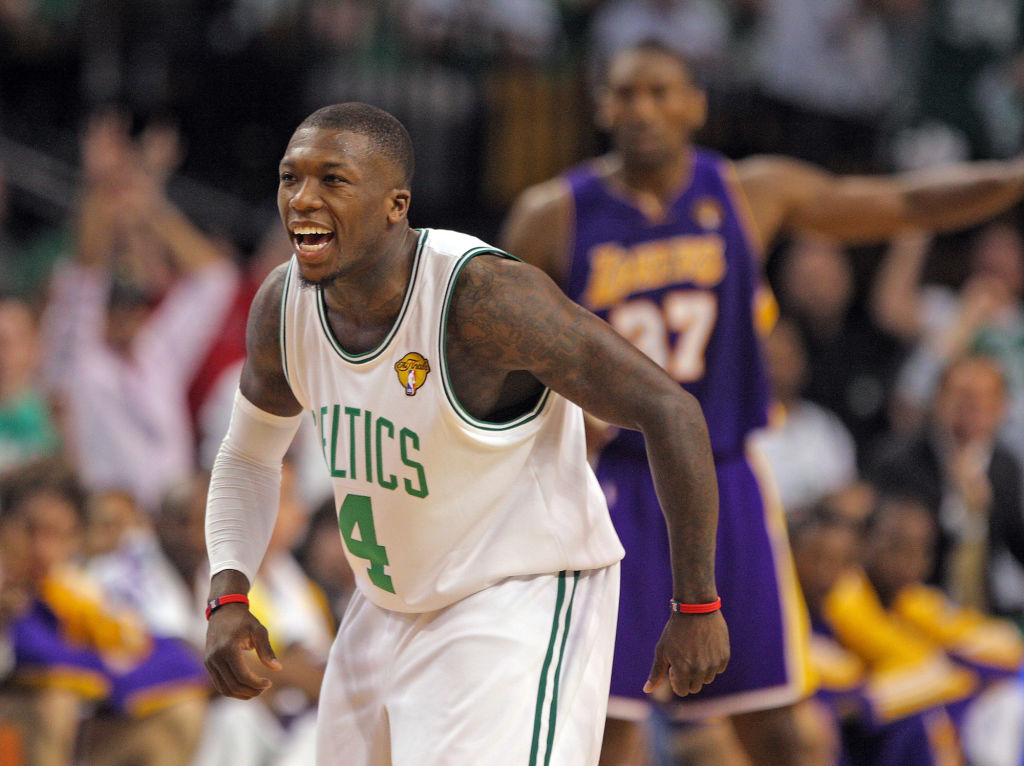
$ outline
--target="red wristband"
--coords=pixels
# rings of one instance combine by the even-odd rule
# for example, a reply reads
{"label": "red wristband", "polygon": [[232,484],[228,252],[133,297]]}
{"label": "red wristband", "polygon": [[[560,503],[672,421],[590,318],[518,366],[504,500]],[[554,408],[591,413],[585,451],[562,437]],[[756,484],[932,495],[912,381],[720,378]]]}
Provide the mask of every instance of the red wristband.
{"label": "red wristband", "polygon": [[711,602],[700,604],[690,604],[679,602],[674,599],[670,600],[670,610],[675,613],[686,614],[702,614],[716,611],[721,608],[721,599],[720,597]]}
{"label": "red wristband", "polygon": [[222,606],[231,603],[241,603],[249,607],[249,600],[247,596],[243,594],[228,594],[211,600],[207,603],[206,612],[206,619],[209,620],[212,613]]}

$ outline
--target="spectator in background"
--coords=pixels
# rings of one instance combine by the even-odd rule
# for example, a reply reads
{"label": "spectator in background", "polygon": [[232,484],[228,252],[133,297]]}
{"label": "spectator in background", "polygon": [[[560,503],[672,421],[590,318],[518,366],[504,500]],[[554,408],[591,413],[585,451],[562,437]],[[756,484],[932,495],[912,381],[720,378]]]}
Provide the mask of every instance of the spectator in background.
{"label": "spectator in background", "polygon": [[152,766],[186,766],[196,742],[205,709],[206,685],[200,663],[193,654],[148,635],[135,615],[113,607],[75,561],[80,546],[84,515],[84,497],[73,475],[55,461],[30,464],[5,475],[0,483],[0,542],[4,543],[5,585],[21,592],[10,630],[16,658],[11,681],[17,691],[4,704],[20,724],[30,763],[41,766],[61,766],[72,762],[83,720],[81,758],[96,766],[130,762]]}
{"label": "spectator in background", "polygon": [[808,507],[827,495],[839,491],[856,479],[856,446],[849,432],[836,415],[825,408],[804,398],[802,394],[809,372],[803,341],[796,323],[784,317],[777,324],[767,339],[765,348],[768,374],[775,403],[768,428],[756,434],[756,442],[772,466],[783,508],[788,514]]}
{"label": "spectator in background", "polygon": [[968,355],[953,361],[944,373],[925,425],[914,437],[893,444],[878,459],[871,473],[879,489],[916,495],[930,509],[939,529],[937,554],[927,581],[941,585],[958,603],[1020,620],[1024,617],[1024,515],[1022,511],[1021,466],[1015,455],[1002,444],[997,436],[1006,414],[1006,384],[999,363],[984,356]]}
{"label": "spectator in background", "polygon": [[259,286],[270,272],[290,256],[292,247],[275,215],[262,234],[255,250],[246,260],[244,269],[240,269],[232,303],[223,318],[208,349],[191,382],[188,395],[189,408],[195,422],[200,467],[207,469],[211,467],[219,444],[226,432],[230,413],[230,399],[238,382],[242,362],[246,354],[245,342],[248,311]]}
{"label": "spectator in background", "polygon": [[184,541],[174,540],[167,546],[155,530],[166,531],[169,517],[188,512],[179,507],[196,500],[194,495],[206,486],[200,474],[193,479],[167,492],[154,519],[144,512],[129,493],[110,490],[94,493],[88,497],[86,533],[87,570],[113,604],[132,611],[142,619],[148,632],[154,636],[183,642],[198,658],[202,645],[202,600],[175,568],[170,557],[188,556]]}
{"label": "spectator in background", "polygon": [[922,234],[908,234],[895,242],[880,269],[873,298],[873,312],[882,326],[915,347],[900,371],[894,393],[893,412],[895,426],[906,432],[921,423],[942,372],[950,361],[965,353],[979,350],[1000,360],[1009,388],[1008,411],[1001,434],[1006,444],[1024,461],[1024,248],[1024,238],[1017,223],[1007,217],[985,225],[974,234],[968,255],[970,272],[958,291],[939,285],[922,283],[931,240]]}
{"label": "spectator in background", "polygon": [[905,656],[906,642],[895,642],[891,656],[886,658],[882,641],[893,637],[877,624],[878,612],[865,613],[866,620],[876,620],[871,627],[879,637],[876,657],[865,658],[840,643],[828,622],[826,605],[837,583],[856,569],[861,547],[861,527],[829,511],[824,505],[790,517],[790,536],[798,578],[806,599],[812,623],[811,659],[820,680],[814,700],[833,735],[835,748],[832,761],[859,766],[934,766],[961,763],[952,721],[941,702],[958,697],[958,684],[966,683],[966,676],[947,664],[940,664],[939,674],[915,686],[922,698],[894,704],[901,686],[912,680],[918,667]]}
{"label": "spectator in background", "polygon": [[891,378],[899,357],[899,347],[875,327],[855,300],[856,283],[850,258],[835,240],[812,234],[799,234],[790,241],[781,254],[777,269],[777,292],[782,311],[799,326],[806,348],[809,374],[803,392],[804,397],[838,415],[857,443],[859,464],[863,463],[865,453],[886,433],[888,427],[886,406]]}
{"label": "spectator in background", "polygon": [[83,552],[86,559],[94,559],[112,554],[123,546],[129,545],[132,538],[144,533],[148,525],[133,496],[125,491],[111,489],[94,493],[86,499],[86,519]]}
{"label": "spectator in background", "polygon": [[41,353],[36,318],[27,302],[19,298],[0,294],[0,471],[55,452],[58,447],[57,432],[49,406],[39,385],[37,375]]}
{"label": "spectator in background", "polygon": [[206,589],[209,578],[205,536],[205,509],[209,480],[209,472],[199,471],[166,493],[154,522],[154,527],[160,550],[167,564],[166,575],[167,589],[180,625],[180,635],[201,651],[204,647],[206,623],[202,615],[206,600]]}
{"label": "spectator in background", "polygon": [[[863,571],[850,573],[839,580],[827,598],[823,609],[828,626],[841,643],[875,668],[915,668],[914,684],[891,687],[887,704],[909,703],[908,693],[926,700],[928,687],[932,687],[956,723],[968,763],[1018,765],[1021,742],[1022,725],[998,731],[980,724],[977,718],[987,705],[979,707],[979,701],[1019,699],[1018,676],[1024,656],[1024,640],[1011,623],[985,617],[976,611],[953,604],[943,592],[922,584],[934,560],[937,527],[933,511],[909,496],[889,495],[881,498],[866,527],[862,557]],[[981,739],[971,739],[970,733],[983,731]]]}
{"label": "spectator in background", "polygon": [[863,524],[877,503],[877,495],[875,487],[868,481],[861,478],[822,499],[819,508],[819,512],[833,517],[853,527],[859,527]]}
{"label": "spectator in background", "polygon": [[147,512],[153,514],[165,490],[192,471],[196,460],[186,398],[189,384],[231,302],[236,281],[236,269],[216,245],[167,200],[162,186],[173,165],[176,145],[172,135],[158,132],[134,146],[117,118],[105,114],[91,122],[83,146],[87,182],[79,211],[78,238],[74,259],[55,275],[44,321],[47,345],[47,381],[66,409],[66,441],[89,490],[117,487],[129,490]]}
{"label": "spectator in background", "polygon": [[150,634],[184,642],[198,658],[204,646],[205,634],[205,589],[208,578],[204,526],[205,504],[209,478],[206,472],[198,472],[170,488],[152,520],[140,509],[131,497],[121,492],[106,491],[89,496],[86,537],[94,540],[92,553],[87,560],[87,570],[111,602],[138,615]]}

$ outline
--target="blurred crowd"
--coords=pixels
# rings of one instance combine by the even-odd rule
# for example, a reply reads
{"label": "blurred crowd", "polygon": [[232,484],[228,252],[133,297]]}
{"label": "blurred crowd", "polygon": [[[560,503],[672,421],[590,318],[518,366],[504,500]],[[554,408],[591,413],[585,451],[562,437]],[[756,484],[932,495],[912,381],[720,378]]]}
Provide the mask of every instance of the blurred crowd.
{"label": "blurred crowd", "polygon": [[[1020,154],[1024,146],[1024,0],[177,0],[0,0],[0,766],[71,763],[265,766],[309,763],[313,718],[325,654],[352,587],[318,441],[304,427],[286,461],[280,518],[250,600],[284,663],[271,693],[252,703],[212,698],[201,662],[207,578],[203,518],[208,470],[224,433],[242,362],[247,308],[262,278],[290,252],[273,210],[276,164],[291,127],[315,107],[341,100],[366,100],[395,113],[409,128],[418,152],[412,224],[463,229],[491,241],[517,192],[602,149],[604,138],[593,128],[590,88],[610,52],[653,37],[688,55],[710,96],[710,120],[699,141],[733,158],[771,151],[806,159],[837,172],[869,173]],[[883,248],[844,250],[821,238],[796,237],[770,254],[763,304],[765,347],[776,401],[774,422],[756,441],[775,471],[811,616],[815,664],[823,684],[813,713],[833,762],[918,764],[935,751],[980,766],[1020,763],[1024,729],[1024,489],[1024,211],[957,235],[910,232]],[[684,763],[743,763],[723,726],[677,730],[664,748]]]}

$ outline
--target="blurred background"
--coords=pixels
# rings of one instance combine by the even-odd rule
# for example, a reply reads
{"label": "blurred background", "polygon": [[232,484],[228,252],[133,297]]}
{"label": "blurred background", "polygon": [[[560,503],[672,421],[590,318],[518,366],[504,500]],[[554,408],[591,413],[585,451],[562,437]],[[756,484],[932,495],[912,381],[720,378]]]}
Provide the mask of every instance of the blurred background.
{"label": "blurred background", "polygon": [[[408,125],[417,150],[416,219],[437,226],[461,226],[485,237],[492,235],[511,198],[528,183],[542,180],[599,149],[588,86],[607,54],[637,39],[656,37],[688,55],[711,98],[710,122],[701,140],[731,157],[772,150],[807,158],[838,171],[870,171],[920,166],[951,158],[1010,156],[1019,150],[1024,132],[1020,11],[1012,0],[631,0],[365,0],[175,0],[5,0],[0,7],[0,119],[10,235],[22,247],[64,224],[81,179],[80,144],[89,115],[116,107],[136,132],[150,124],[172,125],[182,141],[182,160],[170,193],[207,232],[230,239],[244,258],[261,238],[279,155],[294,125],[314,108],[340,100],[368,100],[393,112]],[[29,267],[7,254],[4,262],[20,274]]]}
{"label": "blurred background", "polygon": [[[0,766],[27,763],[308,764],[312,717],[326,650],[351,588],[316,438],[303,432],[286,464],[281,520],[252,600],[289,671],[271,698],[245,705],[209,698],[200,656],[206,581],[202,520],[206,475],[224,432],[241,361],[247,308],[263,276],[290,255],[275,206],[277,164],[293,128],[312,110],[330,103],[360,99],[391,111],[409,128],[416,151],[412,225],[459,229],[493,242],[518,192],[608,147],[593,121],[593,90],[603,62],[622,47],[653,37],[685,55],[709,97],[709,120],[697,141],[736,160],[757,153],[786,153],[839,173],[887,173],[1020,155],[1024,142],[1024,0],[0,0],[0,473]],[[766,344],[779,417],[761,444],[778,474],[784,507],[807,546],[825,544],[813,534],[838,519],[856,532],[851,565],[871,546],[863,522],[896,496],[912,495],[942,521],[921,543],[934,560],[920,576],[974,615],[1012,628],[998,678],[1015,677],[1021,664],[1020,626],[1024,621],[1024,514],[1020,479],[1024,450],[1024,211],[1020,206],[998,220],[955,235],[905,237],[884,247],[847,249],[810,237],[781,241],[768,259],[767,280],[780,317]],[[1005,716],[995,751],[1020,753],[1024,706],[1016,692],[992,707]],[[929,459],[914,451],[915,440],[935,422],[969,446]],[[666,762],[699,763],[699,751],[676,743],[661,748]],[[708,763],[742,762],[719,741]],[[947,633],[927,645],[957,658]],[[971,751],[970,763],[994,763],[990,753]]]}

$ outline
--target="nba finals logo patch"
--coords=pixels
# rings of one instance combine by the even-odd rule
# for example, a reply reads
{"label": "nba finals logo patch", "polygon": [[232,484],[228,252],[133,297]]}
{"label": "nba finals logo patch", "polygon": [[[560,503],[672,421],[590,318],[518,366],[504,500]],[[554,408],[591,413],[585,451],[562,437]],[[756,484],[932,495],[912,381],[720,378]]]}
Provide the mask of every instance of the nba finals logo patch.
{"label": "nba finals logo patch", "polygon": [[429,361],[417,352],[409,352],[402,359],[395,363],[394,368],[407,396],[413,396],[419,388],[423,385],[430,370]]}
{"label": "nba finals logo patch", "polygon": [[693,217],[697,224],[707,231],[716,230],[721,228],[724,218],[724,211],[719,201],[712,197],[704,197],[696,202],[693,207]]}

